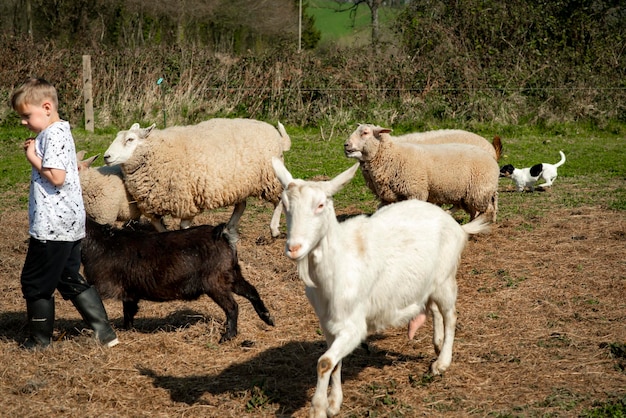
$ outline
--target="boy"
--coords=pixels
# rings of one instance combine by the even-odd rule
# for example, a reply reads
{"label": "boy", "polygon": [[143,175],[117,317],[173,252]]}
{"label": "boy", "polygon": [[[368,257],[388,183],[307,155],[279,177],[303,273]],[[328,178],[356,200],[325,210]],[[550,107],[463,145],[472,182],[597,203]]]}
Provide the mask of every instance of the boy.
{"label": "boy", "polygon": [[23,124],[38,136],[26,140],[23,146],[27,159],[32,167],[29,198],[29,245],[21,276],[21,289],[26,301],[30,335],[21,347],[31,349],[47,347],[51,341],[55,314],[54,291],[58,289],[63,298],[72,301],[84,320],[95,332],[96,339],[105,346],[111,347],[119,343],[115,333],[110,325],[104,306],[96,289],[88,284],[79,272],[81,257],[81,240],[85,235],[85,213],[77,167],[75,147],[69,123],[60,119],[56,89],[45,80],[33,78],[27,81],[11,95],[11,105],[20,116]]}

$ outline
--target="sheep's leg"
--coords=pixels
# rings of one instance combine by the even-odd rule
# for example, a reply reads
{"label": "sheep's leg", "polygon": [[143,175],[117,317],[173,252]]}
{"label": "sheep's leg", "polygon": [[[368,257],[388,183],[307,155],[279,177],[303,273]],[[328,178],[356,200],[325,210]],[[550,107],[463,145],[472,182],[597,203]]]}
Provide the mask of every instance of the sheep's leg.
{"label": "sheep's leg", "polygon": [[454,204],[451,208],[448,209],[448,213],[451,215],[453,215],[457,212],[462,209],[459,205]]}
{"label": "sheep's leg", "polygon": [[247,281],[245,279],[238,269],[238,275],[234,281],[232,289],[234,293],[247,299],[250,301],[258,315],[266,324],[274,326],[274,321],[271,315],[261,299],[259,294],[255,287]]}
{"label": "sheep's leg", "polygon": [[227,231],[236,233],[236,229],[239,221],[245,209],[247,204],[246,200],[237,203],[234,208],[233,212],[226,226]]}
{"label": "sheep's leg", "polygon": [[180,229],[188,229],[191,225],[193,218],[188,218],[190,219],[181,219],[180,224]]}
{"label": "sheep's leg", "polygon": [[128,301],[123,301],[123,305],[124,327],[126,329],[130,329],[134,327],[134,318],[138,310],[138,300],[130,300]]}
{"label": "sheep's leg", "polygon": [[464,211],[470,215],[470,222],[478,216],[478,212],[473,208],[468,205],[465,201],[462,201],[459,205]]}
{"label": "sheep's leg", "polygon": [[159,232],[165,232],[166,230],[165,226],[164,226],[162,221],[162,217],[158,215],[146,215],[149,219],[154,228]]}
{"label": "sheep's leg", "polygon": [[280,234],[279,227],[281,214],[282,212],[282,203],[280,200],[279,202],[275,203],[274,209],[270,224],[270,228],[272,237],[277,238]]}
{"label": "sheep's leg", "polygon": [[488,218],[491,223],[495,223],[497,219],[497,194],[492,196],[490,200],[487,204],[485,210],[481,212],[481,211],[474,208],[468,208],[468,213],[470,213],[470,222],[477,218],[483,216],[486,218]]}
{"label": "sheep's leg", "polygon": [[491,219],[490,219],[492,223],[496,223],[497,218],[498,206],[498,196],[497,191],[492,197],[487,209],[486,213],[490,215]]}

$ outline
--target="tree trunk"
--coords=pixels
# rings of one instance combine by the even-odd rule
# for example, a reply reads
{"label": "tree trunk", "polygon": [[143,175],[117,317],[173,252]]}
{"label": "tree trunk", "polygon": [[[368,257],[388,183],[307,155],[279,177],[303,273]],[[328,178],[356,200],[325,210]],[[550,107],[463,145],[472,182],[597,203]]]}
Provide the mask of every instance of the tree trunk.
{"label": "tree trunk", "polygon": [[366,3],[369,7],[371,12],[371,42],[373,47],[377,50],[379,43],[380,39],[379,32],[379,26],[378,11],[381,4],[383,0],[367,0]]}

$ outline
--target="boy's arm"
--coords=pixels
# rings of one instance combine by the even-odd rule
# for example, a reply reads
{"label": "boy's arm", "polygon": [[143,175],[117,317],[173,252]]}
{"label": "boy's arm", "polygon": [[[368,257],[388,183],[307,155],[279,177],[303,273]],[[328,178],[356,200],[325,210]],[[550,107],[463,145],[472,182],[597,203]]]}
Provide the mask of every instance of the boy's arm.
{"label": "boy's arm", "polygon": [[42,159],[37,156],[35,150],[35,142],[33,138],[28,138],[24,144],[24,149],[26,153],[26,158],[37,171],[53,185],[58,187],[64,184],[66,175],[66,171],[62,169],[52,168],[46,168],[42,167]]}

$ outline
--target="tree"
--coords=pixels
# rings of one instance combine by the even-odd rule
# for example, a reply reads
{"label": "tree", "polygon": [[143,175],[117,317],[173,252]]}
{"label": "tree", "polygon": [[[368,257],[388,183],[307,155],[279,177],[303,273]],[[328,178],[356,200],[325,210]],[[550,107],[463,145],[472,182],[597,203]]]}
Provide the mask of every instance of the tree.
{"label": "tree", "polygon": [[346,1],[338,1],[339,3],[350,4],[346,9],[341,9],[338,11],[349,11],[352,19],[355,19],[358,8],[361,4],[365,4],[370,9],[371,21],[371,43],[374,48],[377,48],[380,42],[379,27],[378,11],[384,0],[355,0],[350,2]]}

